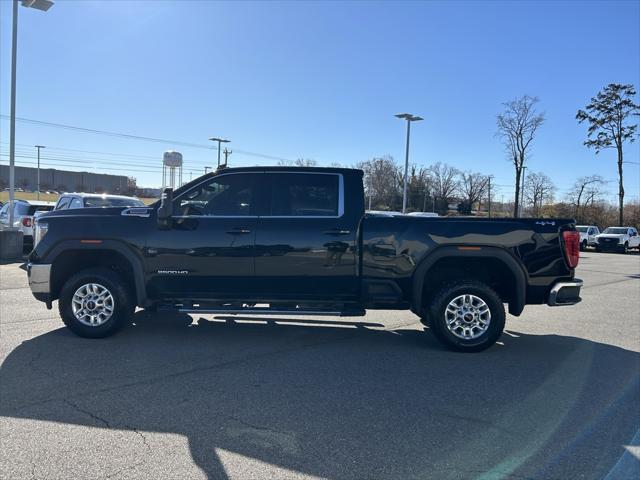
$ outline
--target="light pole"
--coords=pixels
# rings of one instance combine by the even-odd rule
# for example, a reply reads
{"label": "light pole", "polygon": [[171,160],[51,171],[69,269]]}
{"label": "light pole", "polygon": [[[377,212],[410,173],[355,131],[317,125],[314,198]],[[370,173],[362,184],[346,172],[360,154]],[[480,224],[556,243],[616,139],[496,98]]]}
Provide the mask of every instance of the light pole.
{"label": "light pole", "polygon": [[46,148],[45,146],[39,145],[34,145],[37,150],[37,200],[40,200],[40,151],[42,148]]}
{"label": "light pole", "polygon": [[[18,0],[13,0],[12,42],[11,77],[10,112],[9,173],[9,227],[13,229],[14,216],[15,176],[15,131],[16,109],[16,77],[17,49],[18,7]],[[33,8],[46,12],[53,4],[52,0],[22,0],[22,6]]]}
{"label": "light pole", "polygon": [[524,212],[524,199],[525,179],[526,168],[528,168],[524,166],[522,168],[522,181],[521,190],[520,195],[521,193],[520,204],[520,212],[519,217],[522,217]]}
{"label": "light pole", "polygon": [[209,166],[205,166],[204,169],[205,176],[207,174],[209,169],[211,169],[213,168]]}
{"label": "light pole", "polygon": [[217,164],[218,168],[220,167],[220,163],[221,157],[220,158],[221,152],[221,143],[228,143],[231,141],[230,140],[217,137],[213,137],[208,139],[211,141],[218,142],[218,148],[217,146],[218,151],[217,158]]}
{"label": "light pole", "polygon": [[411,122],[416,121],[420,121],[424,119],[419,116],[414,115],[407,113],[403,113],[401,114],[395,114],[396,117],[407,121],[406,149],[405,154],[405,165],[403,187],[403,200],[402,213],[406,213],[407,200],[408,178],[409,147],[410,137],[410,128]]}

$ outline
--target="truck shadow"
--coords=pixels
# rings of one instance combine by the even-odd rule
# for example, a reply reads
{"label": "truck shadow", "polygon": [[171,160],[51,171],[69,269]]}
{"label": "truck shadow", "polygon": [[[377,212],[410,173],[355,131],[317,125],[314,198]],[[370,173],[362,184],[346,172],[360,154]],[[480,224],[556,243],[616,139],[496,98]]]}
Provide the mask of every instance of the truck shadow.
{"label": "truck shadow", "polygon": [[[379,329],[376,321],[368,323],[223,317],[193,320],[185,315],[152,315],[139,311],[133,325],[112,338],[96,341],[77,338],[62,327],[16,346],[0,367],[0,415],[9,419],[36,420],[113,430],[178,434],[186,436],[193,461],[210,480],[251,475],[231,459],[235,454],[291,471],[326,478],[474,478],[485,472],[492,478],[508,477],[562,478],[569,464],[575,477],[602,478],[615,463],[640,422],[638,410],[640,354],[625,349],[573,337],[506,333],[496,346],[481,354],[458,354],[443,350],[429,334],[409,327],[390,331]],[[158,459],[173,452],[153,452],[159,445],[145,439],[132,468],[154,471]],[[90,463],[78,465],[76,477],[89,478]],[[116,448],[124,453],[137,446],[124,443]],[[573,461],[580,452],[600,452],[582,456],[578,466]],[[96,469],[96,476],[118,473]],[[87,459],[96,454],[87,446]],[[67,448],[85,449],[75,443]]]}

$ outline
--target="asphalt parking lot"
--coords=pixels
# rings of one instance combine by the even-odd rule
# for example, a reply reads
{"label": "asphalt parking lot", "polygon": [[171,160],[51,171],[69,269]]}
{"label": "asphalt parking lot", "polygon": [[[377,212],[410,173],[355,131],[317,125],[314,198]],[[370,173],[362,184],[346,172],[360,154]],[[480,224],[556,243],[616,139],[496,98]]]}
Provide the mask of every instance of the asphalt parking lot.
{"label": "asphalt parking lot", "polygon": [[96,340],[79,339],[64,328],[55,309],[50,311],[32,298],[19,263],[0,265],[0,476],[4,479],[307,479],[311,478],[468,479],[622,479],[640,476],[640,255],[584,253],[577,276],[585,280],[582,303],[573,307],[528,306],[521,318],[509,317],[501,343],[478,355],[446,352],[409,312],[374,311],[356,323],[346,319],[232,317],[136,314],[135,324],[110,339]]}

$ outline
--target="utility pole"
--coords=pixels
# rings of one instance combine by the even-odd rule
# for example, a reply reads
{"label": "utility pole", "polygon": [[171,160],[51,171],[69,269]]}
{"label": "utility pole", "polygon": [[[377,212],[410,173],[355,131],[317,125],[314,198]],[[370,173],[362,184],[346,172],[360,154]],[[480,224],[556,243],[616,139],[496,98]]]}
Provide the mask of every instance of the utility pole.
{"label": "utility pole", "polygon": [[488,181],[488,217],[491,218],[491,176],[489,176]]}
{"label": "utility pole", "polygon": [[212,137],[208,139],[211,141],[217,142],[218,146],[217,147],[218,152],[217,153],[217,168],[220,168],[220,164],[221,156],[220,158],[221,152],[221,143],[229,143],[230,141],[231,140],[221,138],[219,137]]}
{"label": "utility pole", "polygon": [[35,145],[35,148],[37,148],[37,200],[40,200],[40,150],[47,147],[40,145]]}
{"label": "utility pole", "polygon": [[425,188],[424,195],[423,206],[423,210],[421,211],[425,212],[426,210],[427,193],[427,189]]}
{"label": "utility pole", "polygon": [[[227,167],[228,163],[228,156],[232,154],[233,153],[232,151],[225,148],[223,152],[224,153],[225,161],[223,166],[222,164],[222,167]],[[220,166],[219,164],[218,168],[221,168],[221,164]]]}

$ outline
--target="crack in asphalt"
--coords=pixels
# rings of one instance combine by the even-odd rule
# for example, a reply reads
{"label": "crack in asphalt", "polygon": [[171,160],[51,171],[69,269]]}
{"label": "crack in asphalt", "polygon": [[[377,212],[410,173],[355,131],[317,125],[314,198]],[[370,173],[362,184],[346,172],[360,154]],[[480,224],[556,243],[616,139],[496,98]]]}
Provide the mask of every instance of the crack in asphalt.
{"label": "crack in asphalt", "polygon": [[70,406],[76,410],[80,412],[101,423],[108,428],[112,428],[112,427],[109,421],[99,416],[88,410],[84,409],[78,405],[74,403],[68,399],[63,399],[64,403]]}
{"label": "crack in asphalt", "polygon": [[292,434],[285,431],[281,431],[276,429],[259,425],[253,424],[242,419],[238,417],[226,415],[228,419],[235,421],[245,426],[256,430],[269,432],[274,433],[286,436],[295,439],[295,435]]}
{"label": "crack in asphalt", "polygon": [[[268,357],[305,349],[307,348],[350,340],[355,336],[356,331],[340,339],[333,339],[308,343],[293,347],[279,349],[272,351],[246,357],[188,369],[151,378],[148,378],[103,388],[65,397],[52,397],[35,402],[25,403],[13,411],[16,413],[29,408],[57,401],[65,402],[81,411],[81,409],[74,404],[70,402],[70,398],[78,399],[88,397],[96,394],[109,392],[121,389],[138,386],[155,384],[173,378],[178,378],[187,375],[213,370],[223,369],[230,366],[240,365]],[[84,413],[91,415],[90,411]],[[98,419],[104,421],[104,419]]]}
{"label": "crack in asphalt", "polygon": [[[64,403],[70,406],[77,411],[82,413],[88,416],[94,420],[100,423],[105,427],[109,429],[117,429],[119,425],[113,424],[106,419],[98,415],[91,411],[81,407],[77,404],[65,398]],[[144,433],[138,429],[129,425],[122,425],[121,427],[134,434],[140,437],[148,456],[152,454],[152,447]],[[144,464],[148,461],[148,457],[131,465],[128,465],[119,469],[114,472],[109,473],[102,477],[106,479],[112,478],[122,473],[136,468]],[[35,476],[32,471],[32,476],[35,480]],[[35,464],[33,468],[35,469]]]}

